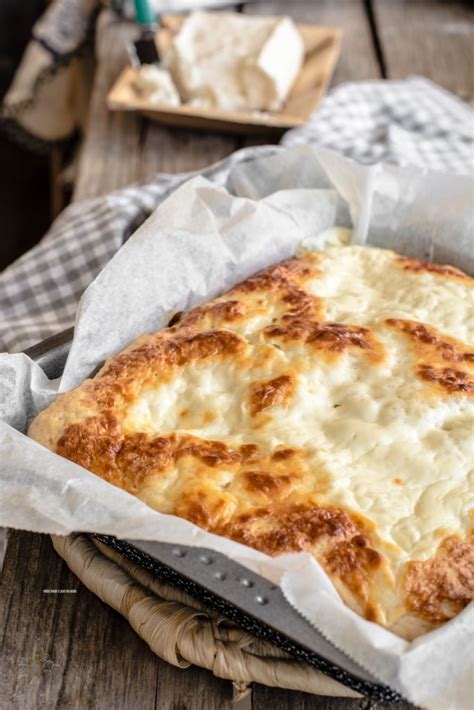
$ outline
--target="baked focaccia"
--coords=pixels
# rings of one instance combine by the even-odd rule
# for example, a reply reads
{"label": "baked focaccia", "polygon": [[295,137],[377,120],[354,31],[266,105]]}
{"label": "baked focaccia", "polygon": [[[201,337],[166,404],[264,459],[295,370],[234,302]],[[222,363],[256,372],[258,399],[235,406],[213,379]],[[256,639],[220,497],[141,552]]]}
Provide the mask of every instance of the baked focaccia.
{"label": "baked focaccia", "polygon": [[345,603],[363,616],[411,639],[455,616],[472,599],[474,579],[472,519],[474,440],[474,353],[467,345],[474,329],[473,280],[456,269],[401,257],[390,251],[350,245],[292,259],[258,273],[219,298],[184,315],[174,326],[140,338],[106,363],[97,375],[59,398],[33,421],[29,434],[45,446],[133,494],[158,511],[184,517],[202,528],[274,555],[294,551],[310,551],[326,571]]}

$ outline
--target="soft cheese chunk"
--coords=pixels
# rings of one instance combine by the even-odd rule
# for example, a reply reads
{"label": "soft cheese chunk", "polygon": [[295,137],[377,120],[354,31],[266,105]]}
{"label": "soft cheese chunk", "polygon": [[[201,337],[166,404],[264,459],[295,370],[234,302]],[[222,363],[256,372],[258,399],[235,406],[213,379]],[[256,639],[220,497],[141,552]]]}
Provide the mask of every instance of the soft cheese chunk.
{"label": "soft cheese chunk", "polygon": [[140,95],[155,103],[165,103],[169,105],[176,106],[180,105],[180,97],[169,72],[154,65],[144,65],[137,70],[134,82],[134,87]]}
{"label": "soft cheese chunk", "polygon": [[304,53],[303,41],[292,20],[286,17],[248,17],[232,13],[217,13],[195,12],[187,18],[167,53],[166,61],[183,100],[198,106],[228,110],[277,110],[282,106],[301,67]]}

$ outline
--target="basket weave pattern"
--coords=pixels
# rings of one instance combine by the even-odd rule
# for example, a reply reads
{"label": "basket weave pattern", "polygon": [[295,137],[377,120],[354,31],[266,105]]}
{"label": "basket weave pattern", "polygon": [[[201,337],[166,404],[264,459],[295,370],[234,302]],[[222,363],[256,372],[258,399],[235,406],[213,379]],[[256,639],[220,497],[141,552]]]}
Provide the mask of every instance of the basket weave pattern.
{"label": "basket weave pattern", "polygon": [[308,665],[295,659],[269,642],[256,638],[217,613],[209,609],[185,593],[161,581],[150,573],[103,544],[84,535],[77,534],[66,537],[52,536],[54,548],[85,586],[107,604],[124,616],[138,635],[148,644],[154,653],[174,666],[184,668],[194,665],[211,670],[217,677],[232,680],[241,697],[246,694],[249,683],[256,682],[270,686],[298,690],[319,695],[343,697],[360,697],[357,693]]}

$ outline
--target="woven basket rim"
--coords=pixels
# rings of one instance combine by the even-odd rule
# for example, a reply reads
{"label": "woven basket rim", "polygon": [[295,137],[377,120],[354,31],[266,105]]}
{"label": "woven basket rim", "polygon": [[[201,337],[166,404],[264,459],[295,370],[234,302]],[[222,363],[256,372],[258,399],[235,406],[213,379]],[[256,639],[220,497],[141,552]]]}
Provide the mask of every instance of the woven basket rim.
{"label": "woven basket rim", "polygon": [[361,698],[359,694],[307,664],[294,658],[270,642],[254,636],[184,592],[168,584],[111,548],[85,534],[74,534],[66,537],[51,536],[54,548],[84,585],[104,602],[120,613],[157,656],[181,669],[193,665],[211,670],[215,676],[233,681],[239,698],[248,692],[249,684],[255,682],[265,685],[336,697]]}

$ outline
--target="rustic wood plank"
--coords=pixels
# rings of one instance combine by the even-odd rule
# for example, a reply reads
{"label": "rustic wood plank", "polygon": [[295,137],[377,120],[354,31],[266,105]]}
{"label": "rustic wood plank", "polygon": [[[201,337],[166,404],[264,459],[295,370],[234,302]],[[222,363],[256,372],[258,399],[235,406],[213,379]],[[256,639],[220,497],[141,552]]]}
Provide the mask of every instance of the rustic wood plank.
{"label": "rustic wood plank", "polygon": [[[11,710],[22,710],[37,707],[54,708],[131,708],[169,710],[175,707],[216,710],[231,710],[231,684],[199,669],[180,670],[157,658],[120,615],[104,604],[81,584],[53,549],[48,536],[12,531],[9,540],[0,590],[0,705]],[[72,589],[78,592],[60,594],[44,593],[43,589]]]}
{"label": "rustic wood plank", "polygon": [[145,120],[143,146],[140,164],[140,180],[146,180],[152,177],[155,173],[162,172],[175,173],[199,170],[229,155],[241,145],[238,137],[182,129],[168,128],[161,127],[149,120]]}
{"label": "rustic wood plank", "polygon": [[474,6],[470,2],[431,0],[372,0],[375,21],[385,63],[388,77],[392,79],[403,78],[412,75],[424,75],[465,99],[472,99],[474,95]]}
{"label": "rustic wood plank", "polygon": [[361,702],[366,704],[362,706],[360,701],[352,699],[341,699],[322,696],[315,696],[306,693],[272,688],[257,684],[253,686],[253,695],[252,710],[268,710],[269,707],[273,710],[286,710],[291,707],[292,710],[358,710],[362,707],[367,707],[367,700]]}
{"label": "rustic wood plank", "polygon": [[[231,682],[216,678],[211,672],[194,666],[184,670],[175,667],[161,661],[158,667],[157,690],[155,702],[155,710],[232,710],[232,686]],[[137,706],[126,706],[130,708]]]}
{"label": "rustic wood plank", "polygon": [[365,698],[358,699],[342,698],[336,698],[325,696],[316,696],[306,693],[267,687],[262,685],[254,684],[252,696],[252,710],[287,710],[291,707],[291,710],[417,710],[414,706],[406,702],[396,703],[382,703],[371,701]]}
{"label": "rustic wood plank", "polygon": [[330,86],[334,86],[347,81],[380,78],[380,69],[374,49],[368,20],[363,0],[298,0],[266,0],[245,5],[243,11],[249,14],[275,15],[290,14],[293,20],[297,22],[339,27],[344,31],[341,55]]}
{"label": "rustic wood plank", "polygon": [[[82,586],[55,552],[48,537],[22,532],[11,532],[3,573],[0,606],[2,617],[2,648],[0,697],[8,701],[8,708],[58,707],[62,708],[95,707],[131,707],[154,708],[157,659],[123,619]],[[78,593],[46,594],[43,589],[74,589]],[[18,560],[22,562],[22,573],[18,574]]]}
{"label": "rustic wood plank", "polygon": [[133,115],[122,112],[109,112],[106,106],[105,98],[118,74],[127,61],[126,42],[133,37],[136,31],[132,23],[119,22],[111,12],[104,11],[99,18],[96,44],[97,66],[85,136],[78,165],[77,179],[73,194],[75,201],[99,196],[138,180],[140,176],[141,137],[142,120]]}

